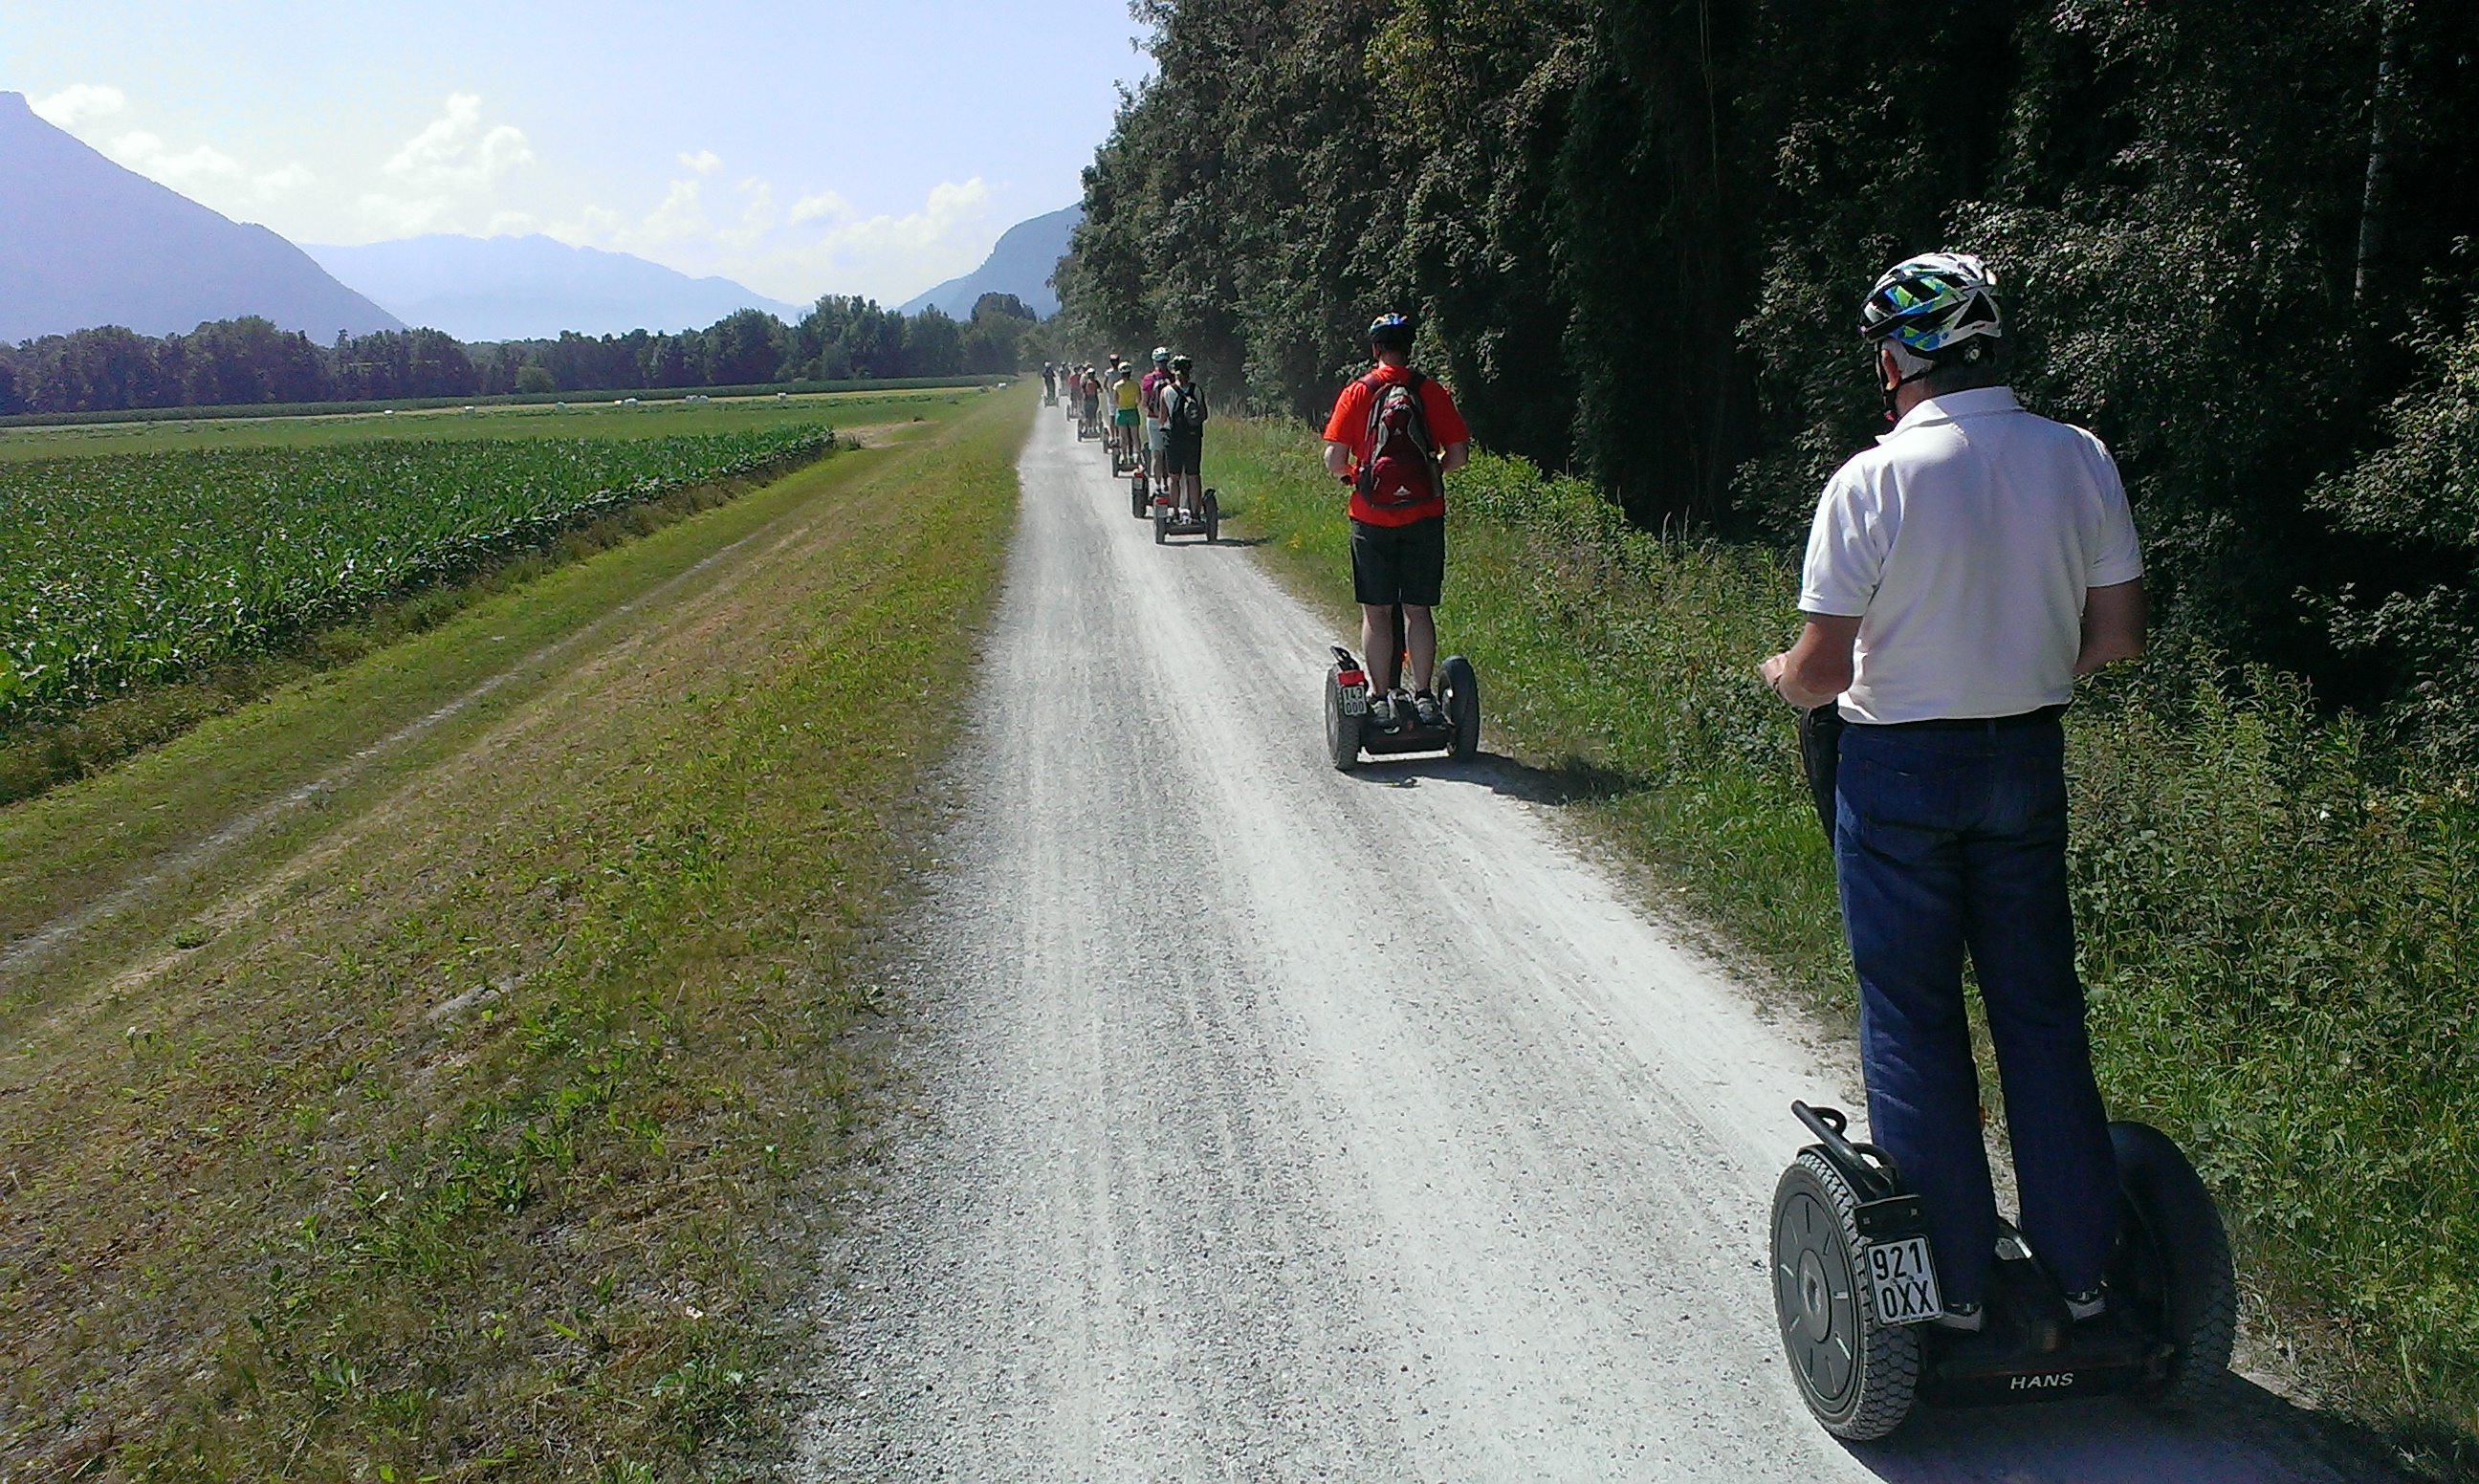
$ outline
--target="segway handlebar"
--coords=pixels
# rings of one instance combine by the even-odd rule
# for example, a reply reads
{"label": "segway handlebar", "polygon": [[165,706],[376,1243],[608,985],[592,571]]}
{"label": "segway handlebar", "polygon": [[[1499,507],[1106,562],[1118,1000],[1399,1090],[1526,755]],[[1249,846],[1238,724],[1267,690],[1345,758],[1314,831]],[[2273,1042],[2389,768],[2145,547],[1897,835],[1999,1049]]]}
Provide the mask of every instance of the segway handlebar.
{"label": "segway handlebar", "polygon": [[1816,1137],[1827,1155],[1866,1200],[1883,1199],[1903,1192],[1898,1172],[1890,1156],[1875,1144],[1853,1141],[1847,1138],[1848,1119],[1838,1109],[1811,1107],[1799,1099],[1791,1105],[1795,1116]]}

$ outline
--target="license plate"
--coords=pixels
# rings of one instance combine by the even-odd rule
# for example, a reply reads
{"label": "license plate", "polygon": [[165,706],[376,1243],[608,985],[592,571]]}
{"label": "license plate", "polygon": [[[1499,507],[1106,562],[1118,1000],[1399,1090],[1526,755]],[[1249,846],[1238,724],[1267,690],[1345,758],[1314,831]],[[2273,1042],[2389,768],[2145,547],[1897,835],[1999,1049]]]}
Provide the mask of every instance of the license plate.
{"label": "license plate", "polygon": [[1874,1292],[1878,1321],[1891,1325],[1908,1325],[1937,1318],[1943,1308],[1927,1237],[1915,1236],[1871,1243],[1862,1251],[1863,1266]]}

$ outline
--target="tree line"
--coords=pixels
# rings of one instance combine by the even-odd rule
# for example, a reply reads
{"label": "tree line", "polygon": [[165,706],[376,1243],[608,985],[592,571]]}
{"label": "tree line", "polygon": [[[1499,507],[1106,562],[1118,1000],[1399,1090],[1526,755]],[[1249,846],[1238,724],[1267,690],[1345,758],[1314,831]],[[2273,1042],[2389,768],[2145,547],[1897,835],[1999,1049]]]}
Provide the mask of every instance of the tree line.
{"label": "tree line", "polygon": [[1782,0],[1143,0],[1158,75],[1128,102],[1086,176],[1086,217],[1060,282],[1072,322],[1112,343],[1177,339],[1212,378],[1257,407],[1316,414],[1362,361],[1358,331],[1381,308],[1420,314],[1423,359],[1449,378],[1483,442],[1590,476],[1640,525],[1787,544],[1798,539],[1824,475],[1883,424],[1854,324],[1857,300],[1884,266],[1931,247],[1981,251],[2005,279],[2017,386],[2038,409],[2096,427],[2121,458],[2168,624],[2228,653],[2307,674],[2329,699],[2420,716],[2432,735],[2479,742],[2457,697],[2479,679],[2479,9],[2434,0],[1988,0],[1883,6]]}
{"label": "tree line", "polygon": [[959,321],[933,308],[909,317],[858,297],[826,296],[795,324],[755,309],[736,312],[704,330],[593,337],[570,332],[552,340],[467,345],[431,328],[338,338],[328,346],[257,318],[208,322],[187,335],[149,337],[113,325],[0,346],[0,413],[54,413],[567,392],[757,385],[787,382],[1015,372],[1037,319],[1014,294],[983,294],[970,318]]}

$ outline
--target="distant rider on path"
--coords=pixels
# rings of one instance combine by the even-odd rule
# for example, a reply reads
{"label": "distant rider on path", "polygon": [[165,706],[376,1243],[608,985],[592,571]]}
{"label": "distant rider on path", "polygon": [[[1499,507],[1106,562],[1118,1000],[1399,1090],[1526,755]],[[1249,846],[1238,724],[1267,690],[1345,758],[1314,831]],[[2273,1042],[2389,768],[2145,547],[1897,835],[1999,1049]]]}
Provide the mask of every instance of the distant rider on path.
{"label": "distant rider on path", "polygon": [[1172,378],[1168,364],[1172,354],[1166,346],[1157,346],[1151,353],[1152,366],[1139,380],[1139,402],[1144,421],[1144,446],[1140,456],[1149,480],[1159,480],[1162,476],[1161,466],[1164,434],[1161,395],[1164,385]]}
{"label": "distant rider on path", "polygon": [[[1325,468],[1352,487],[1348,502],[1353,586],[1363,616],[1362,646],[1376,697],[1369,713],[1376,726],[1392,731],[1407,708],[1425,726],[1442,726],[1445,716],[1431,687],[1437,650],[1433,611],[1441,598],[1445,559],[1444,476],[1468,461],[1470,434],[1446,388],[1409,366],[1414,331],[1408,318],[1391,313],[1375,319],[1367,331],[1376,366],[1342,390],[1324,431]],[[1393,625],[1396,606],[1402,608],[1411,692],[1401,690]]]}
{"label": "distant rider on path", "polygon": [[1169,488],[1156,496],[1156,503],[1170,499],[1182,524],[1188,524],[1200,518],[1202,508],[1201,461],[1203,432],[1209,414],[1204,396],[1193,380],[1193,360],[1184,354],[1169,359],[1170,379],[1161,389],[1165,429],[1163,477]]}
{"label": "distant rider on path", "polygon": [[1133,465],[1137,457],[1137,441],[1140,420],[1140,389],[1133,367],[1117,361],[1114,356],[1112,395],[1114,404],[1112,446],[1115,453],[1123,455],[1126,463]]}
{"label": "distant rider on path", "polygon": [[1968,950],[1997,1054],[2027,1241],[2083,1322],[2108,1314],[2102,1277],[2120,1215],[2114,1158],[2091,1062],[2066,876],[2067,800],[2060,718],[2080,676],[2143,652],[2146,613],[2139,545],[2116,467],[2096,436],[2023,410],[1998,369],[2005,328],[1993,275],[1972,255],[1937,253],[1905,261],[1880,277],[1861,310],[1893,428],[1833,474],[1820,499],[1803,562],[1799,640],[1759,667],[1765,682],[1798,708],[1838,707],[1831,830],[1841,902],[1860,993],[1862,1054],[1872,1132],[1921,1195],[1951,1329],[1981,1331],[1998,1228],[1960,971]]}

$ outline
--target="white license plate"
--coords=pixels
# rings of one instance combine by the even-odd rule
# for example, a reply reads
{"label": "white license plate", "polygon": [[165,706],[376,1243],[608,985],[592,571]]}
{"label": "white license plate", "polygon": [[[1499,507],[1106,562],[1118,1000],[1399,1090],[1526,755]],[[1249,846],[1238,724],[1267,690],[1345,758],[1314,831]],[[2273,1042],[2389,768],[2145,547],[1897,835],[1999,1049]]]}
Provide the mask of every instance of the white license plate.
{"label": "white license plate", "polygon": [[1899,1326],[1928,1321],[1940,1316],[1943,1308],[1927,1237],[1916,1236],[1886,1241],[1872,1242],[1863,1249],[1862,1263],[1875,1294],[1879,1322]]}

